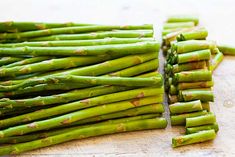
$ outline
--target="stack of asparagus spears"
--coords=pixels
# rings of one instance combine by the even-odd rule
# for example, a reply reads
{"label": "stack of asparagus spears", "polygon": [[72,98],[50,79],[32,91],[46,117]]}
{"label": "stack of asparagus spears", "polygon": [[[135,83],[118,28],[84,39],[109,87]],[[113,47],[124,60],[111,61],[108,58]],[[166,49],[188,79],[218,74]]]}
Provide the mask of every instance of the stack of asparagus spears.
{"label": "stack of asparagus spears", "polygon": [[[212,90],[213,83],[212,76],[212,72],[223,59],[223,55],[216,46],[215,42],[206,40],[208,33],[205,28],[197,26],[199,22],[198,18],[187,16],[174,16],[169,18],[164,26],[163,37],[163,50],[166,56],[165,73],[165,89],[168,94],[168,99],[172,125],[186,125],[186,133],[190,135],[176,137],[172,139],[172,146],[177,147],[183,145],[206,141],[209,140],[214,139],[218,130],[218,125],[214,114],[210,112],[209,102],[214,102],[214,96]],[[166,29],[170,26],[175,28],[171,31],[167,32]],[[213,59],[212,54],[216,54]],[[189,23],[191,24],[189,28]]]}
{"label": "stack of asparagus spears", "polygon": [[166,119],[161,117],[164,110],[162,103],[164,90],[162,76],[157,72],[158,66],[158,53],[160,45],[153,38],[153,25],[119,26],[96,25],[69,23],[43,23],[21,22],[2,22],[0,25],[0,39],[2,43],[0,46],[0,56],[2,57],[0,61],[0,75],[1,79],[0,86],[0,118],[0,144],[11,144],[0,148],[0,155],[11,154],[16,154],[30,150],[60,143],[71,140],[114,133],[148,129],[165,128],[167,124]]}

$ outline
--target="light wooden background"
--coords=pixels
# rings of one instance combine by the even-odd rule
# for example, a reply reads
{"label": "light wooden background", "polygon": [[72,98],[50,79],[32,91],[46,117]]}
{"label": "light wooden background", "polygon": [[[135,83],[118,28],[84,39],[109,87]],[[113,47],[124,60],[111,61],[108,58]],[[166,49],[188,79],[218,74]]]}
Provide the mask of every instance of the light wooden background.
{"label": "light wooden background", "polygon": [[[71,21],[75,22],[88,23],[113,24],[134,24],[153,23],[155,26],[155,36],[160,42],[160,32],[162,24],[167,15],[176,14],[194,14],[200,17],[201,24],[209,30],[209,38],[221,42],[235,44],[235,20],[235,0],[172,0],[79,0],[0,0],[0,21],[12,20],[21,21],[32,21],[65,22]],[[225,57],[224,61],[214,73],[214,77],[215,83],[214,90],[216,98],[214,104],[212,104],[212,111],[216,113],[218,122],[220,126],[220,130],[217,137],[213,142],[209,142],[187,146],[176,149],[171,149],[171,138],[184,132],[182,127],[173,127],[169,126],[164,130],[145,131],[119,134],[86,139],[82,140],[69,142],[55,146],[32,151],[19,156],[23,157],[44,156],[67,156],[131,156],[187,156],[193,157],[204,156],[214,156],[219,157],[223,156],[230,157],[235,156],[235,102],[234,98],[235,94],[235,57]],[[160,59],[163,61],[162,55]],[[168,118],[168,111],[166,115]]]}

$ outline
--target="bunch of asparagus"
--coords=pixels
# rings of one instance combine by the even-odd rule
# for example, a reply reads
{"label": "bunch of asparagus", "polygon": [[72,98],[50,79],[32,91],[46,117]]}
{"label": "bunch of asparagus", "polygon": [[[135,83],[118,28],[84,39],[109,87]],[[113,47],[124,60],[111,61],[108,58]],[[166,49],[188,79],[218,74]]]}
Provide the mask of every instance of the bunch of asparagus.
{"label": "bunch of asparagus", "polygon": [[[164,29],[171,27],[173,30],[165,34],[166,30],[163,31],[163,50],[166,55],[165,74],[165,89],[168,94],[168,99],[172,125],[186,125],[186,132],[188,135],[172,138],[172,146],[175,147],[214,139],[218,130],[218,125],[215,119],[215,115],[211,113],[209,103],[214,101],[214,96],[212,90],[213,83],[212,76],[212,72],[223,59],[223,55],[216,46],[215,42],[206,40],[208,33],[205,28],[197,26],[199,22],[198,18],[186,16],[174,16],[169,18],[164,26]],[[213,59],[212,54],[216,54]],[[189,28],[189,24],[191,24]]]}
{"label": "bunch of asparagus", "polygon": [[21,22],[2,22],[0,25],[0,39],[2,43],[0,46],[0,56],[2,57],[0,61],[0,75],[1,79],[0,86],[0,129],[0,143],[9,145],[0,147],[0,155],[15,154],[72,140],[114,133],[150,129],[165,128],[167,124],[166,119],[161,117],[164,110],[163,103],[163,94],[164,92],[162,76],[157,72],[158,66],[158,53],[160,45],[153,38],[153,25],[120,26],[98,25],[70,23],[43,23]]}

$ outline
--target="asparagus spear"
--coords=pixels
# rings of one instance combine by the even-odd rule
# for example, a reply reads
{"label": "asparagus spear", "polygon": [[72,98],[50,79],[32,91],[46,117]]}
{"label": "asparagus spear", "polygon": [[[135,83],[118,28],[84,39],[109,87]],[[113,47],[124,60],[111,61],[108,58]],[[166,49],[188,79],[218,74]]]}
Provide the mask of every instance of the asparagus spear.
{"label": "asparagus spear", "polygon": [[163,29],[168,29],[183,28],[190,28],[195,26],[193,22],[178,22],[180,23],[177,22],[175,23],[166,23],[163,25]]}
{"label": "asparagus spear", "polygon": [[203,102],[214,101],[214,97],[213,93],[210,88],[200,88],[198,89],[193,89],[181,90],[179,93],[179,95],[183,101],[187,101],[200,100]]}
{"label": "asparagus spear", "polygon": [[193,71],[185,71],[177,73],[174,74],[173,80],[174,84],[177,83],[186,82],[190,82],[207,81],[211,81],[212,79],[212,75],[211,71],[207,70],[195,70]]}
{"label": "asparagus spear", "polygon": [[231,45],[228,45],[218,44],[218,47],[221,52],[225,55],[235,55],[235,47]]}
{"label": "asparagus spear", "polygon": [[19,66],[12,67],[8,68],[1,68],[0,71],[0,77],[13,76],[21,75],[24,74],[28,74],[36,72],[43,72],[61,69],[66,69],[74,67],[82,66],[92,64],[99,63],[106,60],[110,59],[110,56],[106,56],[91,56],[73,57],[69,57],[54,59],[46,60],[41,62],[35,63]]}
{"label": "asparagus spear", "polygon": [[214,71],[222,61],[224,57],[223,53],[219,52],[214,56],[213,60],[212,58],[211,66],[211,70]]}
{"label": "asparagus spear", "polygon": [[178,54],[190,52],[200,50],[210,49],[213,53],[216,46],[215,42],[206,40],[189,40],[187,41],[183,41],[175,43],[172,46],[171,51],[174,52],[178,53]]}
{"label": "asparagus spear", "polygon": [[216,136],[216,134],[214,130],[203,130],[205,131],[200,131],[200,132],[187,135],[186,135],[175,137],[172,139],[172,147],[176,147],[186,145],[195,143],[204,142],[209,140],[213,140]]}
{"label": "asparagus spear", "polygon": [[[68,124],[84,119],[101,115],[125,110],[139,106],[142,106],[157,103],[158,101],[155,96],[151,96],[153,97],[149,97],[138,99],[133,99],[126,101],[108,104],[99,106],[93,107],[86,109],[73,112],[49,119],[38,121],[28,124],[20,125],[3,130],[0,131],[0,136],[1,138],[6,137],[18,135],[22,135],[33,132],[42,130],[46,130],[52,128],[62,126],[66,124]],[[47,113],[44,109],[43,114]],[[60,112],[59,109],[57,113]]]}
{"label": "asparagus spear", "polygon": [[178,64],[172,65],[172,71],[175,73],[183,71],[186,71],[198,69],[202,69],[206,68],[206,62],[204,61],[200,61],[196,62],[193,62],[181,64]]}
{"label": "asparagus spear", "polygon": [[184,15],[173,15],[175,16],[170,16],[167,18],[167,22],[169,23],[174,22],[172,23],[179,22],[194,22],[195,26],[196,25],[199,23],[199,19],[198,18],[194,16]]}
{"label": "asparagus spear", "polygon": [[[77,68],[61,72],[55,73],[52,75],[75,75],[84,76],[82,75],[95,76],[105,74],[116,71],[124,69],[132,66],[137,65],[150,60],[157,58],[158,54],[156,52],[154,53],[144,54],[136,55],[132,55],[123,57],[116,59],[111,60],[101,63],[81,68]],[[5,85],[9,85],[21,83],[24,80],[15,80],[13,81],[9,81],[3,82],[0,84]],[[44,75],[41,77],[43,77],[53,74],[47,74],[49,75]]]}
{"label": "asparagus spear", "polygon": [[54,47],[79,46],[89,46],[100,45],[119,44],[123,44],[140,42],[145,41],[152,41],[155,39],[151,38],[107,38],[103,39],[99,39],[83,40],[68,40],[54,41],[28,42],[17,43],[5,44],[0,44],[0,47],[10,47],[8,48],[23,47],[27,46],[34,47]]}
{"label": "asparagus spear", "polygon": [[12,63],[19,61],[20,61],[24,58],[16,57],[2,57],[0,60],[0,66],[1,66]]}
{"label": "asparagus spear", "polygon": [[151,25],[136,25],[118,26],[99,25],[96,25],[92,26],[77,26],[69,27],[57,28],[53,28],[49,29],[32,31],[16,33],[4,33],[0,34],[0,39],[19,39],[32,38],[36,37],[52,35],[59,34],[74,34],[91,32],[100,31],[108,31],[116,29],[123,30],[127,30],[146,29],[153,29],[153,26]]}
{"label": "asparagus spear", "polygon": [[76,139],[80,139],[89,137],[102,135],[115,133],[122,132],[132,131],[148,129],[163,128],[165,128],[167,124],[166,120],[164,118],[160,118],[156,119],[150,119],[142,120],[127,122],[116,124],[112,124],[92,127],[80,129],[53,136],[41,140],[37,140],[30,142],[19,144],[4,147],[0,148],[0,155],[11,154],[16,154],[27,151],[52,145],[72,140]]}
{"label": "asparagus spear", "polygon": [[120,77],[105,77],[99,76],[101,77],[82,76],[68,75],[66,76],[54,76],[42,78],[36,78],[27,80],[19,84],[10,86],[0,86],[0,91],[10,91],[18,89],[41,84],[47,84],[66,83],[70,83],[79,84],[84,85],[82,84],[93,85],[115,85],[135,87],[139,87],[150,86],[161,87],[163,82],[162,81],[162,77],[139,78],[125,77],[126,78]]}
{"label": "asparagus spear", "polygon": [[196,117],[194,117],[186,118],[186,128],[191,127],[206,125],[212,124],[216,122],[216,118],[214,114],[207,114],[209,115],[204,115]]}
{"label": "asparagus spear", "polygon": [[176,115],[171,115],[170,120],[171,118],[171,125],[185,125],[186,121],[186,118],[193,117],[195,117],[208,114],[209,113],[205,110],[196,112],[182,114]]}
{"label": "asparagus spear", "polygon": [[0,55],[23,55],[44,56],[75,56],[94,55],[105,55],[118,56],[135,54],[142,53],[156,52],[159,50],[159,46],[160,46],[158,42],[148,41],[145,42],[143,42],[124,44],[104,45],[87,46],[69,47],[26,47],[6,48],[0,48]]}
{"label": "asparagus spear", "polygon": [[181,33],[178,37],[177,35],[177,41],[193,40],[201,40],[206,39],[206,38],[208,35],[208,31],[204,28],[198,28],[191,31],[187,32],[185,32]]}
{"label": "asparagus spear", "polygon": [[163,37],[171,33],[177,32],[181,31],[185,29],[193,29],[194,27],[193,25],[192,27],[184,28],[171,28],[163,29],[162,31],[162,35]]}
{"label": "asparagus spear", "polygon": [[140,38],[149,37],[153,37],[153,30],[112,30],[114,31],[96,32],[89,33],[75,34],[69,34],[53,35],[44,37],[40,37],[29,39],[27,40],[32,41],[46,41],[63,40],[80,40],[95,39],[112,38]]}
{"label": "asparagus spear", "polygon": [[66,23],[52,23],[34,22],[19,22],[11,21],[7,21],[5,22],[0,22],[0,32],[8,32],[12,33],[17,32],[31,31],[36,30],[40,30],[52,28],[66,27],[77,26],[87,26],[92,24],[84,24],[68,22]]}
{"label": "asparagus spear", "polygon": [[193,127],[186,128],[186,133],[189,134],[195,133],[205,130],[209,130],[214,129],[216,133],[217,131],[218,133],[219,129],[218,123],[213,123],[215,124],[205,125],[201,126]]}
{"label": "asparagus spear", "polygon": [[124,118],[111,120],[106,121],[98,123],[95,124],[78,126],[66,128],[58,130],[50,130],[45,132],[41,132],[28,135],[18,136],[8,137],[4,138],[0,138],[0,143],[3,144],[9,143],[10,144],[20,143],[27,142],[31,141],[48,137],[60,134],[65,133],[69,131],[72,131],[80,129],[85,128],[96,126],[100,126],[106,124],[115,124],[120,123],[133,121],[147,119],[156,118],[157,115],[155,114],[146,114],[148,115],[143,115],[131,117]]}
{"label": "asparagus spear", "polygon": [[179,90],[188,89],[203,88],[208,88],[213,86],[213,81],[204,81],[200,82],[196,82],[184,83],[180,83],[177,85],[177,89]]}
{"label": "asparagus spear", "polygon": [[171,114],[177,114],[191,112],[197,111],[201,111],[203,109],[200,100],[195,100],[197,101],[185,102],[181,102],[175,103],[170,105],[169,107]]}
{"label": "asparagus spear", "polygon": [[6,119],[2,119],[0,122],[0,127],[2,128],[17,125],[15,124],[20,124],[40,119],[57,115],[59,115],[90,107],[96,106],[108,103],[114,103],[112,102],[122,101],[130,99],[138,98],[156,95],[155,97],[156,99],[154,103],[159,103],[163,101],[162,94],[159,95],[159,91],[155,88],[139,88],[141,89],[137,89],[113,93],[99,96],[85,99],[65,104],[35,112],[29,113]]}

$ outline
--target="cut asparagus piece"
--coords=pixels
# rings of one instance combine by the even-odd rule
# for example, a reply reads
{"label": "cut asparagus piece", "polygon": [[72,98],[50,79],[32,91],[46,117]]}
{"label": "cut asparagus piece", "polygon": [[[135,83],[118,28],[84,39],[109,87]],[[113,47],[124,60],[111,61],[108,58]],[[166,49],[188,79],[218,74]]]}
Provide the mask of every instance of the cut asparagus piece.
{"label": "cut asparagus piece", "polygon": [[1,57],[0,60],[0,66],[1,66],[12,63],[17,62],[23,60],[23,58],[17,57]]}
{"label": "cut asparagus piece", "polygon": [[163,25],[163,29],[168,29],[183,28],[190,28],[195,26],[193,22],[179,22],[181,23],[175,22],[177,23],[166,23]]}
{"label": "cut asparagus piece", "polygon": [[200,101],[201,100],[195,100],[197,101],[185,102],[181,102],[175,103],[170,105],[169,107],[171,114],[178,114],[190,112],[199,111],[203,110],[202,105]]}
{"label": "cut asparagus piece", "polygon": [[206,39],[206,38],[208,35],[208,31],[204,28],[199,28],[195,29],[191,31],[181,33],[178,37],[177,35],[177,41],[193,40],[201,40]]}
{"label": "cut asparagus piece", "polygon": [[207,114],[209,115],[204,115],[196,117],[194,117],[186,118],[186,128],[191,127],[206,125],[215,123],[216,122],[216,118],[214,114]]}
{"label": "cut asparagus piece", "polygon": [[196,16],[182,15],[172,15],[174,16],[170,16],[167,18],[167,22],[170,23],[174,22],[172,23],[179,22],[194,22],[194,23],[196,26],[199,22],[199,18],[195,17]]}
{"label": "cut asparagus piece", "polygon": [[215,124],[205,125],[201,126],[193,127],[186,128],[186,133],[189,134],[196,133],[200,131],[207,130],[209,130],[214,129],[216,133],[217,131],[218,133],[219,129],[218,123],[213,123]]}
{"label": "cut asparagus piece", "polygon": [[218,44],[218,47],[221,52],[225,55],[235,55],[235,46],[222,44]]}
{"label": "cut asparagus piece", "polygon": [[223,60],[224,56],[223,53],[219,52],[214,56],[213,60],[212,58],[211,66],[211,70],[214,71]]}
{"label": "cut asparagus piece", "polygon": [[201,100],[202,102],[206,102],[210,101],[213,102],[214,100],[214,96],[212,90],[209,88],[201,88],[197,89],[191,89],[183,90],[179,91],[179,94],[180,100],[186,101]]}
{"label": "cut asparagus piece", "polygon": [[213,140],[216,136],[216,134],[214,130],[205,130],[203,131],[202,131],[195,133],[181,136],[175,137],[172,139],[172,147],[176,147],[190,144],[204,142],[209,140]]}

